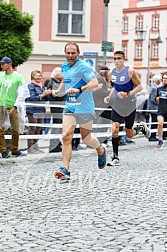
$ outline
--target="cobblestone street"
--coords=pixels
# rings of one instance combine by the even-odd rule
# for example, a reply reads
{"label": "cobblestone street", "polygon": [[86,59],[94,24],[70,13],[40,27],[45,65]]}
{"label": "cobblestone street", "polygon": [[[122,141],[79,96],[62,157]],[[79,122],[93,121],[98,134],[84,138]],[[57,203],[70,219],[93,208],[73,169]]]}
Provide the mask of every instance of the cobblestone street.
{"label": "cobblestone street", "polygon": [[[144,138],[135,138],[135,144],[124,145],[120,147],[120,167],[107,167],[101,170],[97,169],[97,159],[96,152],[91,149],[86,149],[73,152],[73,156],[71,164],[71,180],[65,183],[61,183],[53,178],[53,171],[62,164],[61,159],[61,153],[49,154],[47,149],[44,154],[32,155],[28,155],[25,157],[4,159],[0,158],[0,185],[1,189],[0,202],[0,251],[3,252],[57,252],[61,251],[106,252],[167,252],[167,246],[167,141],[164,142],[164,147],[158,150],[156,147],[157,142],[149,142]],[[110,158],[111,152],[111,147],[108,147],[108,159]]]}

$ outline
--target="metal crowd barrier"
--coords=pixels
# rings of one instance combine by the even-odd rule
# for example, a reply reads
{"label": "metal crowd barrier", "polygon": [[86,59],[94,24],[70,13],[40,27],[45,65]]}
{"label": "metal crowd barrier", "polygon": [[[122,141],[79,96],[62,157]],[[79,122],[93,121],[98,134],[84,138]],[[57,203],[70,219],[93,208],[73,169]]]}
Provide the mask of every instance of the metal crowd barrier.
{"label": "metal crowd barrier", "polygon": [[[110,123],[106,124],[93,124],[92,131],[93,135],[97,137],[107,137],[105,138],[111,137],[112,132],[111,134],[112,124]],[[62,138],[62,134],[51,134],[47,133],[49,134],[32,135],[22,134],[21,133],[19,138],[22,139],[48,139],[46,140],[53,139],[60,139]],[[46,107],[64,108],[64,105],[60,105],[45,103],[29,103],[27,102],[23,104],[26,106]],[[62,124],[50,124],[44,123],[40,124],[36,123],[30,123],[26,122],[25,125],[27,127],[32,126],[36,127],[36,126],[52,128],[62,128]],[[110,111],[113,109],[111,108],[95,108],[95,111]],[[136,112],[157,112],[157,110],[136,110]],[[99,128],[106,128],[106,132],[94,132],[96,131],[94,130]],[[75,133],[74,136],[75,138],[79,138],[81,137],[80,133]],[[40,114],[38,114],[38,118],[39,116],[44,118],[46,115],[44,112]],[[120,136],[125,135],[125,131],[120,131],[119,134]],[[59,118],[60,118],[60,114],[57,113],[57,114],[54,114],[55,118]],[[158,124],[157,122],[155,123],[148,122],[147,125],[151,126],[153,124]],[[11,135],[5,135],[6,140],[7,139],[11,139]],[[151,129],[151,132],[157,132],[157,129]],[[140,123],[135,123],[134,126],[140,125]],[[163,131],[167,132],[167,128],[164,128]],[[47,116],[52,116],[51,112],[50,114],[46,114],[48,115]],[[123,123],[119,126],[124,126],[125,124]],[[108,128],[110,131],[109,133],[107,130]],[[80,125],[75,126],[78,128],[79,126]],[[167,122],[163,122],[166,123],[167,125]]]}

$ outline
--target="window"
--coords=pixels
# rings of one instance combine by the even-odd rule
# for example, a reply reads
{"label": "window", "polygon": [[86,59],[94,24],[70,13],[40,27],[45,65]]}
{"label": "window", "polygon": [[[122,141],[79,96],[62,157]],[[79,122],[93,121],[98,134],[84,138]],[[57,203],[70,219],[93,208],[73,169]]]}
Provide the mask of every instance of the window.
{"label": "window", "polygon": [[136,47],[136,59],[138,59],[142,58],[142,44],[137,44]]}
{"label": "window", "polygon": [[153,30],[159,30],[159,16],[153,16],[153,26],[152,24]]}
{"label": "window", "polygon": [[124,17],[122,23],[123,24],[122,31],[124,32],[128,32],[128,18],[126,17]]}
{"label": "window", "polygon": [[124,52],[125,56],[126,59],[127,57],[127,44],[123,44],[122,47],[122,51]]}
{"label": "window", "polygon": [[58,0],[58,34],[65,35],[81,35],[85,32],[83,30],[84,18],[84,0]]}
{"label": "window", "polygon": [[136,19],[137,23],[137,30],[143,30],[143,18],[144,17],[141,16],[137,17],[137,21]]}
{"label": "window", "polygon": [[152,46],[152,58],[158,58],[159,57],[158,52],[158,44],[157,43],[153,43]]}

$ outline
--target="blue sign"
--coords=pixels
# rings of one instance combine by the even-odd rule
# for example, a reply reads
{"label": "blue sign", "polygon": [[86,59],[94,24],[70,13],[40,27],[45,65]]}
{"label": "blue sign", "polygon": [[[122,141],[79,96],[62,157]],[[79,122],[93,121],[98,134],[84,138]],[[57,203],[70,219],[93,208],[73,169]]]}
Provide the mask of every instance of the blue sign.
{"label": "blue sign", "polygon": [[92,67],[93,70],[96,70],[97,68],[98,63],[97,65],[98,57],[98,52],[83,52],[83,60],[91,67]]}
{"label": "blue sign", "polygon": [[94,63],[92,59],[89,58],[85,60],[91,67],[95,64]]}

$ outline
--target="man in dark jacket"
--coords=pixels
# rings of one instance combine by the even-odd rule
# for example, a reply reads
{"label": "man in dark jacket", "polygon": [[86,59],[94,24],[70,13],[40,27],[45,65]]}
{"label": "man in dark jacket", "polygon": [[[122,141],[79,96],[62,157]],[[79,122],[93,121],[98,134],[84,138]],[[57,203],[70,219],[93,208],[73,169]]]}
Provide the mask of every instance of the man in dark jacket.
{"label": "man in dark jacket", "polygon": [[[95,89],[94,90],[93,95],[96,109],[97,108],[104,108],[104,110],[96,110],[96,118],[94,122],[97,124],[110,124],[111,112],[110,110],[105,110],[105,108],[111,108],[108,104],[104,103],[104,98],[110,93],[111,89],[111,82],[109,74],[109,70],[111,70],[106,66],[104,65],[103,67],[102,65],[98,73],[97,71],[95,74],[97,78],[99,86]],[[107,137],[103,136],[98,138],[101,143],[107,144],[108,142],[108,141]],[[98,128],[94,129],[94,132],[104,132],[108,131],[108,128],[102,127],[103,128]]]}
{"label": "man in dark jacket", "polygon": [[[153,123],[157,123],[157,118],[158,102],[156,101],[157,91],[157,87],[160,85],[161,81],[161,75],[156,75],[154,76],[153,77],[153,82],[151,86],[149,91],[149,95],[147,105],[147,110],[151,110],[150,114],[151,116],[151,120],[153,124],[152,124],[151,125],[151,129],[155,130],[156,128],[157,130],[157,124],[155,124]],[[149,140],[150,141],[158,141],[158,139],[156,137],[156,132],[152,132],[150,137]]]}
{"label": "man in dark jacket", "polygon": [[[58,107],[61,105],[64,105],[65,101],[65,95],[53,97],[51,93],[49,96],[49,103],[55,105],[54,107],[50,106],[51,113],[53,117],[53,124],[61,124],[62,122],[62,116],[63,108]],[[62,74],[61,69],[60,67],[56,67],[52,72],[52,76],[50,81],[48,84],[47,89],[53,90],[57,90],[62,80]],[[50,153],[55,152],[61,152],[62,148],[61,145],[62,145],[60,140],[57,138],[53,138],[55,139],[50,139],[49,147],[49,151]],[[52,128],[51,133],[52,134],[61,134],[61,132],[62,132],[60,128]]]}

